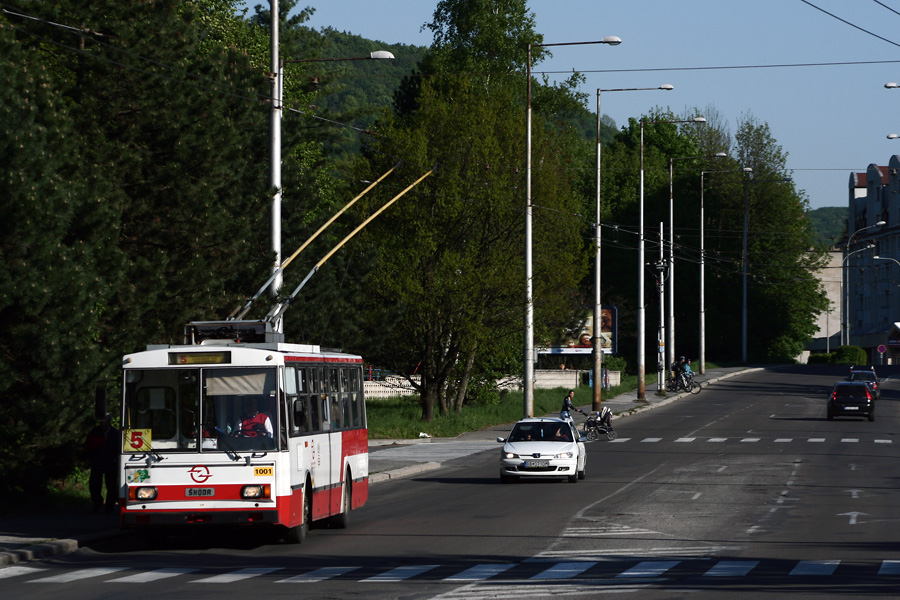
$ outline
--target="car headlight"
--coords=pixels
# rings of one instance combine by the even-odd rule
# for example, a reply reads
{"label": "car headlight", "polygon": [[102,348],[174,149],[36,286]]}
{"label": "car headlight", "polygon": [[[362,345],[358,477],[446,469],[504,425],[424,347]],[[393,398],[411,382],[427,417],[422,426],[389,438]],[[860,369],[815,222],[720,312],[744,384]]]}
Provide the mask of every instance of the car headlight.
{"label": "car headlight", "polygon": [[571,458],[574,456],[574,452],[564,452],[556,454],[554,458],[561,459],[567,458]]}
{"label": "car headlight", "polygon": [[519,455],[515,453],[506,451],[501,451],[501,459],[518,459]]}
{"label": "car headlight", "polygon": [[151,501],[157,499],[158,492],[156,487],[144,486],[140,487],[129,487],[129,499],[133,501]]}
{"label": "car headlight", "polygon": [[241,488],[241,497],[244,499],[270,499],[270,484],[262,484],[260,485],[246,485]]}

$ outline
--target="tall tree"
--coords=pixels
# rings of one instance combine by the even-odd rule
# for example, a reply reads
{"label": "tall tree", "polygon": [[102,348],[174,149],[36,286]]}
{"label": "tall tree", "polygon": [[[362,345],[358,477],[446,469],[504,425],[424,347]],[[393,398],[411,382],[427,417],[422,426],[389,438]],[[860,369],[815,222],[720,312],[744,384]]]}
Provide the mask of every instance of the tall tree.
{"label": "tall tree", "polygon": [[[43,415],[43,422],[7,419],[19,435],[3,439],[0,444],[21,443],[22,432],[31,429],[28,446],[37,458],[55,455],[60,466],[75,460],[78,453],[67,452],[89,426],[93,380],[115,376],[120,356],[152,342],[180,341],[184,322],[221,315],[240,300],[243,282],[270,262],[267,242],[265,168],[254,157],[266,154],[266,78],[239,48],[200,46],[204,24],[190,2],[165,3],[146,0],[125,4],[104,0],[89,4],[80,2],[28,3],[29,20],[16,17],[17,38],[3,37],[9,85],[4,87],[9,127],[2,130],[2,143],[17,150],[17,156],[3,164],[13,175],[5,179],[9,198],[21,201],[6,214],[21,212],[32,217],[6,220],[10,240],[23,240],[9,250],[18,280],[4,306],[4,368],[9,375],[4,404],[13,415]],[[48,164],[34,167],[43,155]]]}
{"label": "tall tree", "polygon": [[[378,248],[378,262],[368,281],[373,307],[393,303],[397,307],[390,320],[375,309],[371,327],[381,340],[368,349],[369,356],[408,375],[419,374],[423,420],[432,420],[437,404],[442,410],[459,409],[471,370],[491,364],[480,355],[509,356],[508,347],[519,345],[524,301],[523,253],[524,149],[523,114],[524,86],[520,75],[528,43],[540,39],[528,26],[524,2],[441,1],[431,27],[436,36],[426,76],[399,96],[397,115],[383,124],[369,152],[370,164],[387,166],[389,157],[403,158],[407,180],[433,166],[436,172],[371,229],[368,237]],[[585,265],[582,245],[577,240],[577,214],[580,202],[574,191],[576,176],[567,166],[574,153],[567,131],[554,125],[545,111],[535,119],[533,195],[536,201],[534,237],[536,322],[547,324],[579,280]],[[460,390],[449,402],[445,393],[448,387]],[[549,92],[544,107],[554,107]]]}

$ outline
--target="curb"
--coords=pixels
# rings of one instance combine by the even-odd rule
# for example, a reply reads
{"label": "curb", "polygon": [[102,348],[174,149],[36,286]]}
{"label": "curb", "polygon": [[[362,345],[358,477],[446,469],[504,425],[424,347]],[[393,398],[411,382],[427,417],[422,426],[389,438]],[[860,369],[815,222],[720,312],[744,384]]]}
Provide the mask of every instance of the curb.
{"label": "curb", "polygon": [[12,565],[55,555],[73,552],[78,549],[79,545],[78,540],[72,539],[59,539],[35,544],[14,550],[6,550],[0,553],[0,566]]}
{"label": "curb", "polygon": [[369,479],[369,485],[372,485],[383,482],[408,477],[430,471],[440,469],[443,463],[435,462],[427,462],[387,471],[370,474]]}

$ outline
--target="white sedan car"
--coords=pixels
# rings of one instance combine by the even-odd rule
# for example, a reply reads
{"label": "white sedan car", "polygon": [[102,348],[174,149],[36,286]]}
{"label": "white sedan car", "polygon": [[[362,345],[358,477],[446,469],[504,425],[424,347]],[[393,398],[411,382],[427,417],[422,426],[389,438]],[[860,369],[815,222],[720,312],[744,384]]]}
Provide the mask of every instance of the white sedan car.
{"label": "white sedan car", "polygon": [[572,484],[584,478],[586,458],[584,440],[568,421],[557,418],[525,418],[518,422],[506,438],[499,437],[496,441],[504,443],[500,458],[500,479],[505,483],[514,481],[521,477],[566,477]]}

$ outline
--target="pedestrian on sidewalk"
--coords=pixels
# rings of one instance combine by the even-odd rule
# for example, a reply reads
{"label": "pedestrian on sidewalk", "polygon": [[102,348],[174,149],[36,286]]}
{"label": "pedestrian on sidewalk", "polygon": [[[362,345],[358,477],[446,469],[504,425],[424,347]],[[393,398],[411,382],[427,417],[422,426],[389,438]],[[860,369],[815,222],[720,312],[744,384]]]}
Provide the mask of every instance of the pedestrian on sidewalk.
{"label": "pedestrian on sidewalk", "polygon": [[102,491],[104,482],[106,487],[105,513],[114,514],[118,498],[118,468],[119,446],[119,431],[112,426],[112,414],[106,414],[103,420],[90,431],[82,447],[90,465],[89,489],[93,505],[93,513],[99,513],[104,505]]}

